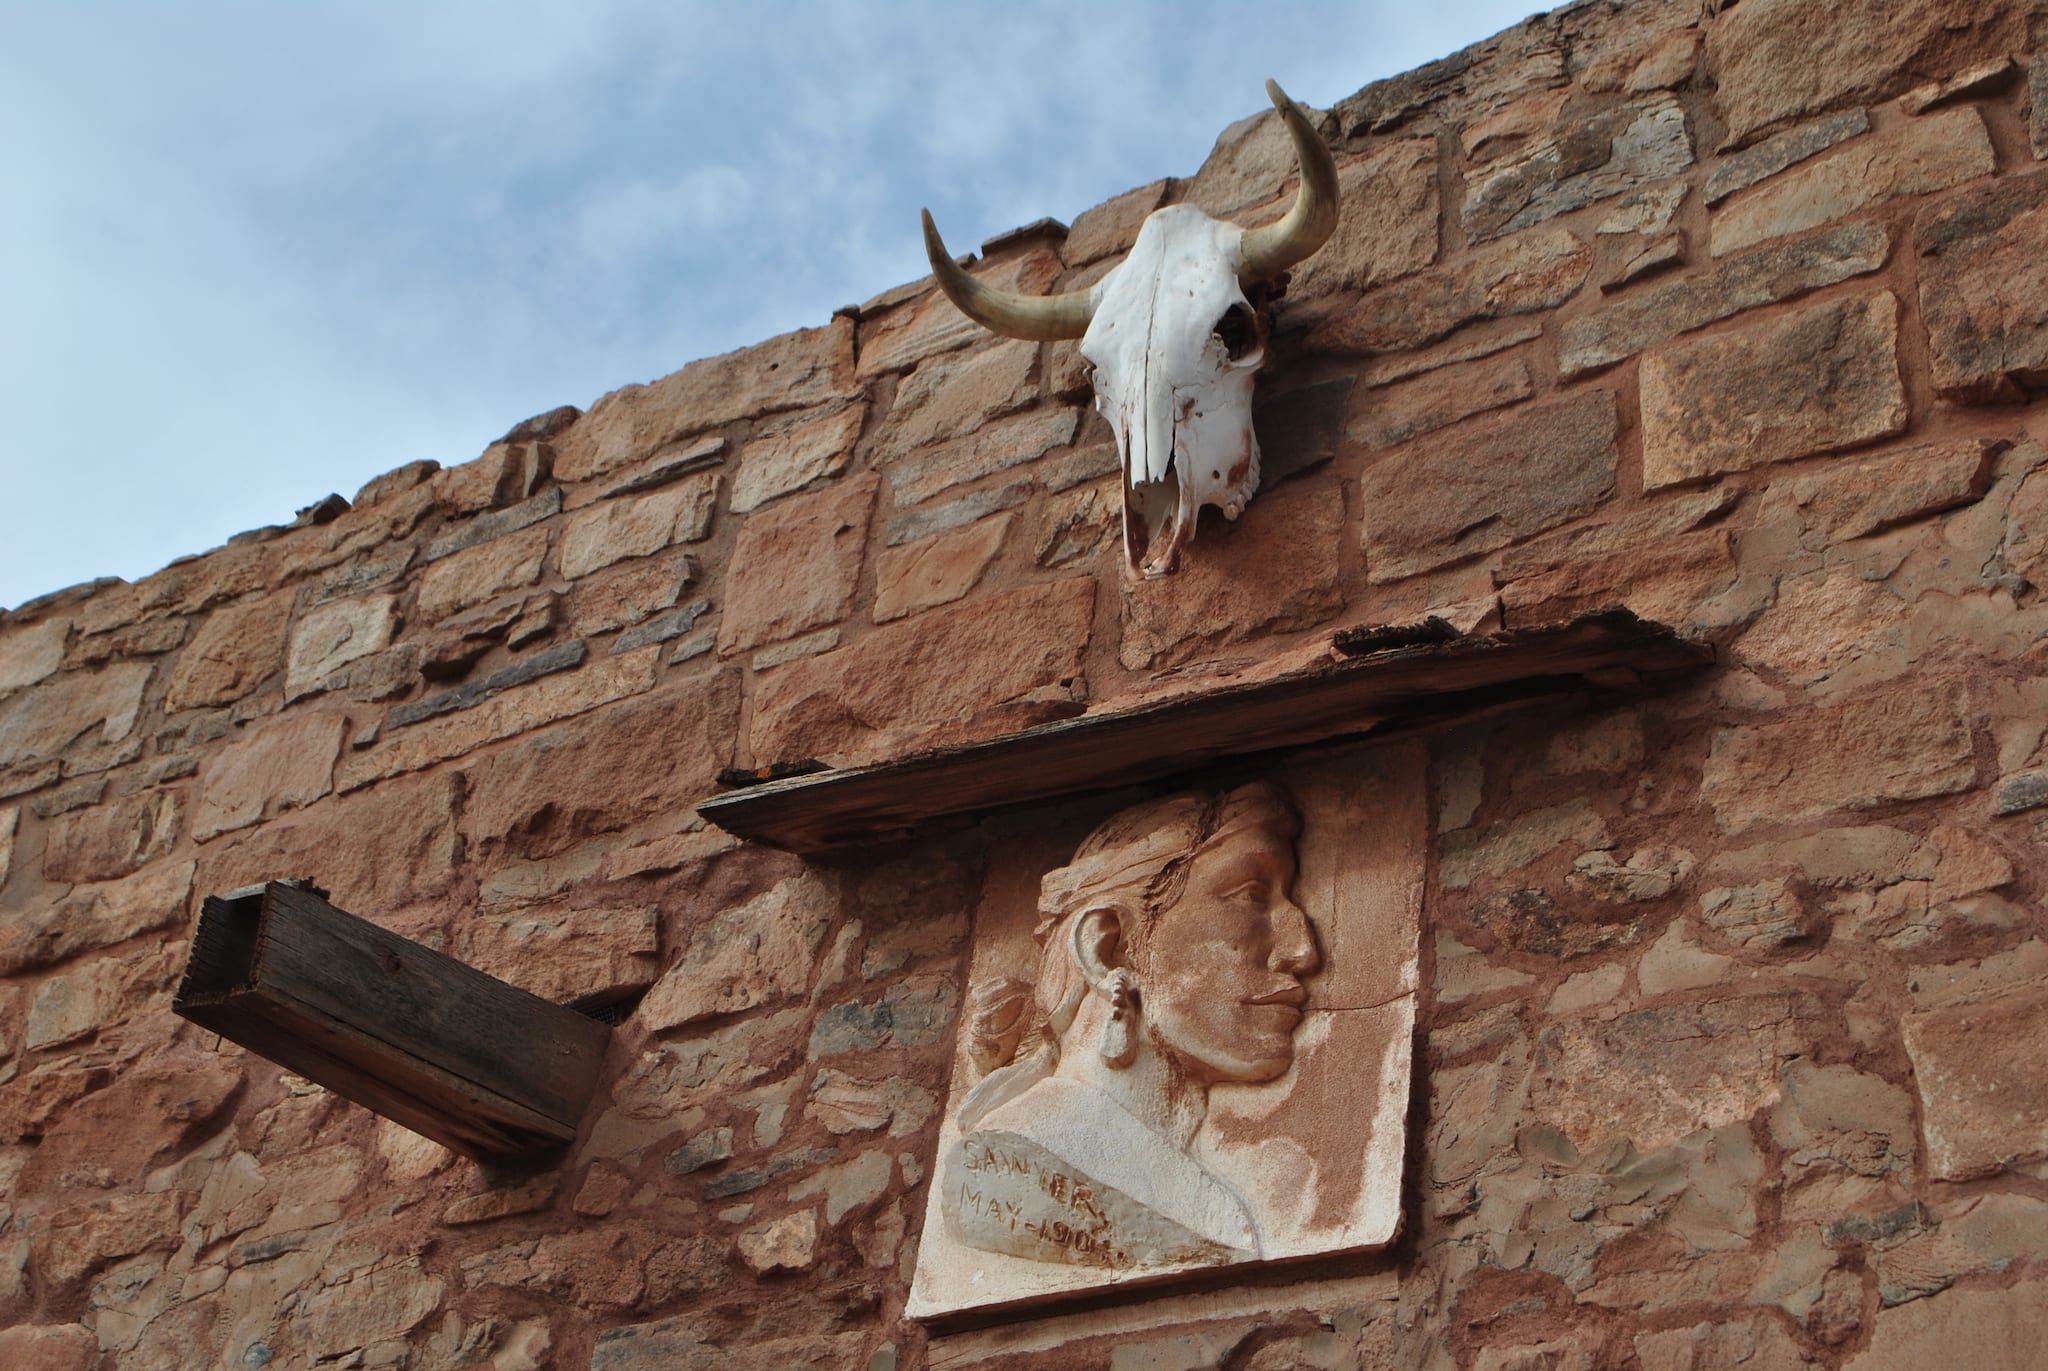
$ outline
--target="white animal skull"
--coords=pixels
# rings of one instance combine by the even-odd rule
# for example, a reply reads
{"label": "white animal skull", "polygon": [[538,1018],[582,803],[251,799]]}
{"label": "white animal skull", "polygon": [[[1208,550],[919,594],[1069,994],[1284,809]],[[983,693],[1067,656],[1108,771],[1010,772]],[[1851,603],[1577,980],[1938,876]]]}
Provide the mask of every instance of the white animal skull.
{"label": "white animal skull", "polygon": [[1272,279],[1319,248],[1334,229],[1338,210],[1334,159],[1300,111],[1270,80],[1266,89],[1291,134],[1303,175],[1300,192],[1285,219],[1252,231],[1214,219],[1191,205],[1168,206],[1148,217],[1127,257],[1090,290],[1048,297],[1024,297],[986,287],[966,274],[947,252],[927,211],[923,217],[927,248],[939,283],[963,312],[1001,335],[1030,339],[1080,338],[1082,356],[1093,365],[1097,404],[1116,436],[1123,472],[1123,528],[1127,570],[1150,578],[1172,572],[1195,529],[1200,507],[1212,503],[1234,520],[1258,487],[1261,461],[1251,417],[1252,377],[1265,358],[1263,327],[1243,285]]}

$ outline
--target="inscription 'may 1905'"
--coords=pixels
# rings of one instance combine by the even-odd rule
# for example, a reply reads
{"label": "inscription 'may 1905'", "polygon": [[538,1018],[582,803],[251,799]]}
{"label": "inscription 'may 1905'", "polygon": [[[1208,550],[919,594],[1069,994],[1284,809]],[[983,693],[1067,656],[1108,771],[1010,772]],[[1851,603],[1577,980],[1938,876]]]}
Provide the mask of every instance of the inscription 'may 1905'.
{"label": "inscription 'may 1905'", "polygon": [[[968,1225],[980,1234],[999,1227],[1051,1250],[1022,1254],[1124,1270],[1135,1265],[1131,1252],[1116,1243],[1113,1222],[1097,1202],[1092,1187],[1082,1180],[1018,1152],[968,1140],[960,1146],[960,1167],[966,1174],[958,1186],[958,1209]],[[1021,1181],[1033,1184],[1042,1195],[1074,1216],[1072,1221],[1035,1212],[1040,1207],[1001,1193]]]}

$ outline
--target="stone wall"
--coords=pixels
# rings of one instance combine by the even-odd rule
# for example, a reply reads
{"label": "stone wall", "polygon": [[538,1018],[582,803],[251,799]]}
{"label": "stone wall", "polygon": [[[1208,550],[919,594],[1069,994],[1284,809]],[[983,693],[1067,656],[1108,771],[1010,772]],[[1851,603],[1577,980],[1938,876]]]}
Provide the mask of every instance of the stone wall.
{"label": "stone wall", "polygon": [[[2048,360],[2048,74],[2032,0],[1592,0],[1357,94],[1325,116],[1346,196],[1343,227],[1290,283],[1258,405],[1268,483],[1237,524],[1205,524],[1179,576],[1135,585],[1118,575],[1115,460],[1073,347],[992,340],[921,281],[803,331],[523,423],[464,466],[415,465],[146,579],[65,590],[0,619],[0,1363],[19,1368],[494,1367],[1461,1368],[2022,1367],[2048,1332],[2048,865],[2038,845],[2048,809],[2048,420],[2029,403]],[[1431,737],[1433,825],[1406,1233],[1389,1255],[935,1337],[903,1318],[987,836],[976,828],[828,862],[738,844],[693,816],[724,767],[885,758],[1313,657],[1333,629],[1443,615],[1465,626],[1537,624],[1616,602],[1715,642],[1721,664],[1684,689],[1629,703],[1547,704]],[[491,1174],[169,1014],[200,897],[286,875],[314,875],[339,904],[547,996],[633,996],[583,1135],[557,1170]],[[1031,290],[1093,281],[1163,202],[1269,218],[1292,159],[1270,115],[1229,129],[1201,172],[987,244],[981,275]]]}

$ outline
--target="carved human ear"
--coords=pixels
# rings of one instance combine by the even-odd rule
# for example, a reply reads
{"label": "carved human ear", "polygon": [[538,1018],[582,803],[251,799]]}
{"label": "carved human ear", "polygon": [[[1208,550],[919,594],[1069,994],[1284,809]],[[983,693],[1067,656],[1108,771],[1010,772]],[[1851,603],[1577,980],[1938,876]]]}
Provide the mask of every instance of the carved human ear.
{"label": "carved human ear", "polygon": [[1072,960],[1092,989],[1106,993],[1111,974],[1125,965],[1126,952],[1121,912],[1111,905],[1088,909],[1069,921],[1069,952]]}
{"label": "carved human ear", "polygon": [[1138,995],[1136,978],[1124,963],[1125,953],[1121,913],[1111,906],[1088,910],[1072,921],[1070,951],[1075,963],[1093,991],[1108,999],[1111,1011],[1098,1049],[1105,1063],[1118,1069],[1127,1066],[1136,1058]]}

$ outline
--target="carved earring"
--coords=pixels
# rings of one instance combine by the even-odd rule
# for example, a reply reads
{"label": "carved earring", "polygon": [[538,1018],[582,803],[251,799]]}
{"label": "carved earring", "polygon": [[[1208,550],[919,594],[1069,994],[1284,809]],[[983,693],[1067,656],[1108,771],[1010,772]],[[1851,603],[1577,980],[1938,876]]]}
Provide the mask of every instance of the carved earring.
{"label": "carved earring", "polygon": [[1137,1015],[1137,991],[1134,979],[1129,971],[1119,968],[1109,974],[1107,988],[1111,1004],[1111,1018],[1104,1030],[1100,1050],[1104,1062],[1112,1068],[1126,1068],[1134,1061],[1137,1051],[1136,1023]]}

